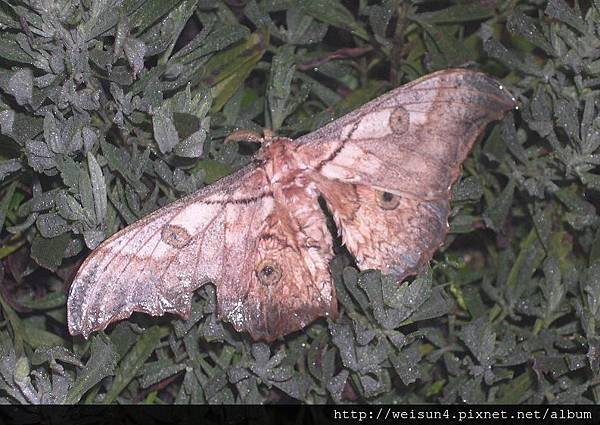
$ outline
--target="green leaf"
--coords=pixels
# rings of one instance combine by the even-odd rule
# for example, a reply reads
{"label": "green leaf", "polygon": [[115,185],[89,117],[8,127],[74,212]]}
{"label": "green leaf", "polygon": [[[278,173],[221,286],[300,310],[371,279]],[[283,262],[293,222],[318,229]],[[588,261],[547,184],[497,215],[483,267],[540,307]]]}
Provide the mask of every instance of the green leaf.
{"label": "green leaf", "polygon": [[535,377],[534,373],[530,368],[506,384],[501,385],[499,394],[501,395],[495,401],[496,403],[503,404],[513,404],[522,403],[528,396],[529,391],[535,384]]}
{"label": "green leaf", "polygon": [[498,232],[501,230],[508,216],[513,200],[514,193],[516,185],[514,181],[510,180],[502,192],[485,211],[483,215],[484,220],[487,226]]}
{"label": "green leaf", "polygon": [[202,155],[210,124],[210,119],[207,115],[210,109],[212,99],[207,90],[200,90],[193,95],[189,84],[185,90],[180,92],[165,102],[154,119],[155,137],[163,152],[173,151],[177,156],[194,158]]}
{"label": "green leaf", "polygon": [[[21,355],[24,351],[24,333],[25,333],[23,324],[21,320],[14,310],[6,301],[0,293],[0,304],[2,308],[3,315],[9,322],[11,326],[13,334],[13,340],[14,346],[11,347],[11,351],[17,355]],[[4,339],[2,342],[5,343]]]}
{"label": "green leaf", "polygon": [[415,382],[416,380],[421,378],[421,374],[419,369],[418,364],[422,357],[422,355],[414,344],[409,347],[402,350],[398,354],[390,353],[390,360],[396,372],[404,384],[405,385],[409,385]]}
{"label": "green leaf", "polygon": [[461,180],[454,185],[452,189],[452,201],[455,203],[469,201],[476,201],[480,199],[483,194],[484,189],[481,182],[479,178],[475,176],[471,176]]}
{"label": "green leaf", "polygon": [[544,71],[538,67],[529,62],[526,62],[516,55],[514,51],[510,51],[499,42],[492,38],[490,38],[484,41],[484,50],[492,57],[497,59],[504,64],[510,69],[513,69],[521,71],[527,74],[535,75],[541,77],[544,75]]}
{"label": "green leaf", "polygon": [[25,68],[17,71],[12,75],[8,82],[7,89],[8,93],[11,94],[19,105],[23,105],[32,101],[33,85],[33,75],[31,69]]}
{"label": "green leaf", "polygon": [[181,3],[182,0],[175,0],[168,2],[160,0],[147,0],[142,3],[142,6],[137,8],[129,17],[130,27],[136,29],[138,34],[143,32],[162,17],[167,14]]}
{"label": "green leaf", "polygon": [[233,169],[229,166],[220,162],[214,160],[206,159],[201,159],[197,164],[195,168],[204,172],[204,182],[207,184],[211,184],[220,179],[232,173]]}
{"label": "green leaf", "polygon": [[104,177],[101,168],[92,153],[90,151],[87,156],[90,179],[92,190],[96,223],[103,223],[106,217],[107,205],[107,189]]}
{"label": "green leaf", "polygon": [[548,53],[552,53],[554,49],[545,36],[541,33],[536,25],[536,20],[516,10],[509,18],[507,25],[508,30],[524,37],[533,44],[541,48]]}
{"label": "green leaf", "polygon": [[546,282],[542,289],[543,294],[546,302],[545,307],[543,322],[544,327],[549,327],[553,322],[564,314],[570,312],[568,310],[560,312],[561,306],[567,290],[561,279],[561,274],[558,262],[555,258],[549,257],[544,261],[543,268]]}
{"label": "green leaf", "polygon": [[67,341],[61,337],[51,332],[39,328],[35,325],[28,322],[23,322],[24,340],[29,346],[35,349],[41,347],[48,347],[67,346]]}
{"label": "green leaf", "polygon": [[544,255],[542,245],[537,236],[535,229],[532,229],[525,239],[521,242],[519,254],[511,269],[506,282],[506,295],[511,303],[515,303],[527,288],[529,284],[531,277],[543,259]]}
{"label": "green leaf", "polygon": [[291,93],[291,85],[295,70],[294,59],[294,49],[291,45],[280,49],[278,53],[273,59],[267,92],[267,100],[269,108],[269,116],[270,128],[276,131],[281,127],[286,117],[292,112],[289,106],[290,102],[289,98]]}
{"label": "green leaf", "polygon": [[304,13],[301,7],[296,6],[288,9],[286,15],[287,30],[285,34],[285,39],[287,43],[296,45],[313,44],[321,42],[325,35],[328,29],[326,24],[318,22],[312,17]]}
{"label": "green leaf", "polygon": [[432,319],[438,317],[442,317],[454,310],[456,305],[445,293],[439,286],[432,289],[431,296],[425,300],[418,310],[413,313],[411,317],[409,317],[408,322],[414,322]]}
{"label": "green leaf", "polygon": [[222,23],[219,25],[215,25],[209,33],[201,32],[183,48],[173,55],[173,59],[180,63],[190,63],[207,55],[214,52],[222,51],[227,47],[238,41],[249,36],[250,34],[247,28],[239,25],[224,24]]}
{"label": "green leaf", "polygon": [[153,124],[154,136],[159,148],[162,153],[170,153],[179,141],[179,139],[175,125],[174,125],[172,112],[162,106],[153,116],[152,122]]}
{"label": "green leaf", "polygon": [[146,388],[172,376],[186,369],[186,365],[182,363],[176,364],[169,360],[164,359],[162,360],[145,364],[142,369],[142,377],[140,382],[141,388]]}
{"label": "green leaf", "polygon": [[90,6],[89,18],[81,24],[79,28],[82,34],[89,41],[108,31],[116,25],[118,21],[119,15],[122,11],[122,9],[113,7],[113,3],[109,0],[99,0],[91,3]]}
{"label": "green leaf", "polygon": [[459,23],[485,19],[495,16],[496,12],[496,5],[492,3],[491,4],[473,3],[469,3],[465,4],[458,4],[450,6],[438,11],[432,12],[424,12],[415,16],[416,19],[420,21],[425,21],[432,24],[443,23]]}
{"label": "green leaf", "polygon": [[16,180],[15,182],[11,183],[8,187],[4,193],[2,200],[0,202],[0,231],[4,228],[4,224],[9,207],[10,207],[17,184]]}
{"label": "green leaf", "polygon": [[33,239],[31,247],[31,257],[41,266],[51,270],[56,270],[61,264],[68,244],[71,240],[71,237],[69,233],[63,233],[55,237],[49,238],[38,235]]}
{"label": "green leaf", "polygon": [[8,176],[12,173],[16,172],[22,169],[22,163],[18,160],[14,159],[11,159],[0,162],[0,183]]}
{"label": "green leaf", "polygon": [[45,214],[40,214],[36,222],[36,225],[42,237],[47,239],[51,239],[60,235],[68,231],[70,227],[69,227],[67,222],[61,217],[54,213],[49,213]]}
{"label": "green leaf", "polygon": [[123,47],[126,57],[133,71],[133,79],[144,69],[144,58],[147,49],[145,43],[141,40],[134,38],[130,37],[126,37]]}
{"label": "green leaf", "polygon": [[78,403],[83,396],[103,379],[114,374],[114,369],[117,363],[117,356],[115,348],[109,339],[102,335],[97,335],[93,337],[90,348],[90,356],[84,368],[79,372],[74,384],[69,391],[65,401],[68,404]]}
{"label": "green leaf", "polygon": [[493,357],[495,353],[496,334],[493,330],[485,317],[480,317],[480,318],[463,327],[461,338],[478,361],[481,366],[480,373],[483,373],[493,362]]}
{"label": "green leaf", "polygon": [[26,147],[25,151],[27,155],[28,164],[36,171],[41,173],[46,170],[50,170],[56,166],[56,155],[49,148],[47,144],[41,141],[30,140],[26,142]]}
{"label": "green leaf", "polygon": [[35,350],[30,362],[34,365],[40,365],[45,362],[56,363],[56,360],[70,364],[81,368],[85,367],[77,357],[67,349],[63,347],[40,347]]}
{"label": "green leaf", "polygon": [[400,321],[406,320],[415,312],[431,297],[433,283],[431,269],[427,269],[425,273],[421,275],[411,283],[404,283],[394,290],[397,286],[393,279],[386,280],[384,283],[384,300],[385,304],[395,309]]}
{"label": "green leaf", "polygon": [[61,291],[57,292],[50,292],[42,297],[38,298],[20,298],[19,303],[25,307],[34,310],[49,310],[58,308],[64,306],[66,302],[67,298],[66,294]]}
{"label": "green leaf", "polygon": [[19,44],[16,40],[14,36],[5,33],[0,41],[0,56],[6,60],[13,61],[19,63],[35,64],[34,59],[26,52],[21,48]]}
{"label": "green leaf", "polygon": [[303,0],[299,5],[302,11],[308,15],[313,17],[318,20],[333,26],[347,30],[364,40],[368,40],[368,34],[362,26],[357,22],[352,14],[337,0]]}
{"label": "green leaf", "polygon": [[161,337],[165,336],[164,329],[157,326],[154,326],[144,331],[134,346],[120,362],[118,368],[115,373],[115,377],[103,401],[105,403],[110,403],[115,400],[120,393],[124,390],[143,365],[146,360],[152,353],[160,341]]}
{"label": "green leaf", "polygon": [[349,375],[350,374],[348,370],[344,369],[337,375],[331,378],[327,384],[327,389],[336,403],[342,402],[342,395],[343,391],[346,386]]}
{"label": "green leaf", "polygon": [[[430,66],[432,70],[442,69],[454,66],[458,66],[475,59],[475,51],[466,47],[462,40],[455,37],[447,31],[439,30],[434,26],[422,20],[419,25],[422,25],[429,35],[425,40],[427,44],[430,44],[430,49],[431,62]],[[435,50],[440,52],[434,54]]]}
{"label": "green leaf", "polygon": [[257,32],[250,35],[247,39],[233,47],[218,53],[211,58],[205,65],[202,73],[197,73],[198,77],[193,80],[199,79],[202,84],[211,88],[210,94],[213,99],[212,110],[216,111],[220,110],[230,97],[236,92],[264,54],[268,40],[268,34]]}
{"label": "green leaf", "polygon": [[583,33],[587,31],[586,25],[580,16],[578,16],[572,8],[570,8],[564,0],[549,0],[545,11],[548,15],[571,26],[576,29]]}

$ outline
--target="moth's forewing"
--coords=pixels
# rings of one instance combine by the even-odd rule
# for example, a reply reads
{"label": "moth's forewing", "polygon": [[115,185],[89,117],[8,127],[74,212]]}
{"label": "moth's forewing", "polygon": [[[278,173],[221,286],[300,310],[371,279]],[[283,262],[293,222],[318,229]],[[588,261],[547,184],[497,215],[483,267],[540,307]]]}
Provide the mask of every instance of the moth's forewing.
{"label": "moth's forewing", "polygon": [[447,232],[451,187],[459,175],[462,162],[488,123],[500,119],[515,106],[515,100],[497,81],[480,72],[457,69],[437,72],[389,92],[342,118],[298,140],[304,161],[314,168],[313,177],[332,212],[347,247],[356,258],[360,269],[375,268],[394,275],[399,279],[416,272],[428,261],[444,240]]}
{"label": "moth's forewing", "polygon": [[103,329],[111,322],[128,317],[134,310],[157,316],[169,312],[185,317],[189,314],[192,293],[199,286],[211,280],[217,287],[221,314],[226,317],[247,291],[249,283],[248,275],[254,266],[240,261],[254,252],[256,241],[273,207],[272,199],[263,170],[250,166],[216,183],[156,211],[117,233],[97,247],[82,265],[72,283],[67,304],[67,316],[70,333],[88,336],[91,332]]}
{"label": "moth's forewing", "polygon": [[188,317],[193,291],[204,283],[211,282],[216,286],[218,317],[230,323],[237,331],[248,331],[253,338],[271,341],[281,336],[300,329],[321,316],[336,317],[337,305],[328,265],[332,255],[331,239],[315,193],[311,195],[302,189],[284,202],[275,203],[272,188],[262,168],[250,166],[235,175],[158,210],[116,234],[100,245],[83,263],[72,284],[67,305],[69,332],[87,337],[91,332],[104,329],[111,322],[128,317],[135,311],[159,316],[167,312]]}

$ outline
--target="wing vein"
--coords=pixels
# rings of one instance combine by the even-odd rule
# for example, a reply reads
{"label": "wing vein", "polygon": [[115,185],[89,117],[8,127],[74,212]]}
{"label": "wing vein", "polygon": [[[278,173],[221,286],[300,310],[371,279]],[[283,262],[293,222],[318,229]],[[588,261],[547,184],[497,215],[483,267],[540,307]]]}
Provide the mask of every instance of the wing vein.
{"label": "wing vein", "polygon": [[[221,204],[220,210],[216,212],[207,225],[206,225],[201,233],[201,238],[198,239],[198,248],[196,257],[198,261],[196,263],[194,274],[196,276],[198,276],[198,269],[200,265],[200,261],[199,261],[202,249],[203,243],[204,245],[204,240],[209,229],[222,212],[226,204]],[[213,278],[215,277],[204,276],[204,278]]]}
{"label": "wing vein", "polygon": [[[145,226],[140,226],[139,230],[129,239],[122,246],[108,262],[101,271],[99,275],[95,276],[95,280],[96,282],[100,281],[100,277],[109,269],[108,265],[109,266],[115,258],[120,257],[121,259],[120,253],[127,245],[130,241],[137,237],[137,235],[145,229]],[[123,275],[123,272],[128,268],[132,261],[135,255],[129,255],[124,265],[121,269],[114,283],[115,287],[120,280]],[[85,303],[87,307],[88,304],[94,300],[101,286],[97,284],[95,288],[91,291],[90,295]],[[156,235],[156,232],[151,232],[150,237],[146,239],[142,245],[143,246],[153,237]]]}

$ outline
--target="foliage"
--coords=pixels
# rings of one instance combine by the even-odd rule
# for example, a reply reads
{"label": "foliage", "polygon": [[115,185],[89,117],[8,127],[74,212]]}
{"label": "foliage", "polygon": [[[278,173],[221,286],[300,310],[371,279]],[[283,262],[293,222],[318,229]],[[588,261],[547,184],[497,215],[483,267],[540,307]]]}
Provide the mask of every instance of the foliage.
{"label": "foliage", "polygon": [[[600,1],[572,4],[562,0],[442,1],[234,0],[0,0],[0,211],[1,245],[0,402],[21,403],[219,403],[302,402],[439,403],[599,403],[600,223],[596,207],[600,199],[598,92],[600,84]],[[421,276],[400,286],[375,271],[357,272],[342,252],[331,265],[343,314],[336,322],[323,320],[274,344],[255,343],[216,320],[214,287],[198,289],[188,321],[138,315],[86,340],[69,337],[64,319],[68,283],[87,252],[117,230],[153,210],[244,165],[252,158],[244,147],[222,142],[232,130],[269,128],[292,138],[314,129],[391,88],[428,72],[454,66],[474,66],[502,79],[519,101],[521,107],[491,129],[467,160],[461,180],[455,185],[450,238]]]}

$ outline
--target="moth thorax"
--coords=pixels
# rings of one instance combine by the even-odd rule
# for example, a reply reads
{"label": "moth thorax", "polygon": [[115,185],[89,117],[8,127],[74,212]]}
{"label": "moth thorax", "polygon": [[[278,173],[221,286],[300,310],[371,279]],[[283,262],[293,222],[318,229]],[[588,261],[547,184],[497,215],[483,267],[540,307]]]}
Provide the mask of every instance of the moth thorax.
{"label": "moth thorax", "polygon": [[270,286],[274,285],[279,282],[282,276],[282,271],[281,267],[278,262],[272,259],[264,259],[256,266],[255,271],[258,280],[262,285],[266,286]]}
{"label": "moth thorax", "polygon": [[295,155],[296,145],[292,139],[280,137],[270,139],[259,151],[259,156],[265,163],[265,170],[271,182],[276,182],[291,178],[296,175],[295,171],[299,169],[298,161]]}

